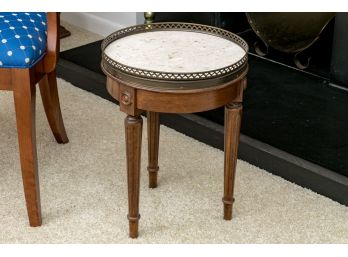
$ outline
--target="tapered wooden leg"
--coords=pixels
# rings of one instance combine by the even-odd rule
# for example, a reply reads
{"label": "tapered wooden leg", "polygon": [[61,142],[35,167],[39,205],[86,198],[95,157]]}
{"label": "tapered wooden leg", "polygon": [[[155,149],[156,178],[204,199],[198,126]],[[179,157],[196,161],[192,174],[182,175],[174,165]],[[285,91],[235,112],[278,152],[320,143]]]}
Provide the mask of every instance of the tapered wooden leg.
{"label": "tapered wooden leg", "polygon": [[149,175],[149,187],[152,188],[156,188],[157,186],[157,176],[159,168],[158,165],[158,161],[159,139],[160,128],[159,121],[159,113],[153,112],[147,112],[147,122],[148,144],[148,167],[147,167]]}
{"label": "tapered wooden leg", "polygon": [[60,107],[58,92],[57,85],[56,75],[55,71],[47,74],[43,78],[39,83],[40,91],[45,112],[50,126],[55,138],[58,143],[66,143],[69,141],[66,132],[64,125]]}
{"label": "tapered wooden leg", "polygon": [[224,210],[224,220],[232,220],[232,207],[234,200],[233,196],[235,175],[237,159],[238,148],[239,142],[240,130],[242,111],[242,103],[232,103],[225,106],[225,130],[224,149],[225,153],[224,164],[224,194],[223,198]]}
{"label": "tapered wooden leg", "polygon": [[141,116],[132,116],[128,115],[125,120],[126,147],[127,158],[128,190],[129,214],[128,212],[129,226],[129,234],[131,238],[136,238],[138,235],[138,221],[140,217],[139,212],[139,194],[140,174],[141,152],[142,128],[143,122]]}
{"label": "tapered wooden leg", "polygon": [[35,85],[32,85],[30,81],[30,73],[28,69],[12,69],[12,79],[16,117],[19,145],[21,167],[24,190],[30,226],[40,226],[42,222],[41,219],[40,198],[37,157],[35,122],[35,104],[36,94]]}

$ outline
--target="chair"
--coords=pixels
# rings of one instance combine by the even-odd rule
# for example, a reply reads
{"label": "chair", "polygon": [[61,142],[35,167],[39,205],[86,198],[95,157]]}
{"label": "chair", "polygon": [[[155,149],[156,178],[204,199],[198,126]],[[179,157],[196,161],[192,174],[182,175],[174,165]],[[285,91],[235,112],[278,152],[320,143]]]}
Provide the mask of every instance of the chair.
{"label": "chair", "polygon": [[58,36],[59,20],[59,14],[55,13],[0,13],[0,90],[13,90],[17,126],[22,177],[27,208],[30,226],[40,226],[42,222],[41,215],[38,170],[36,143],[35,120],[35,109],[36,85],[38,82],[43,104],[48,121],[54,136],[58,143],[67,143],[68,141],[62,118],[59,101],[57,87],[56,74],[55,70],[59,51],[59,40]]}

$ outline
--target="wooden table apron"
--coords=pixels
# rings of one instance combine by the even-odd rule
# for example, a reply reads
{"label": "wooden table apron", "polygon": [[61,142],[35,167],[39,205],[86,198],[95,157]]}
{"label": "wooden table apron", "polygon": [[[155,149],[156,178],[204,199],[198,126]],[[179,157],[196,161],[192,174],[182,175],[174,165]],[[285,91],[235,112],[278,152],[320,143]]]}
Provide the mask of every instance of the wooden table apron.
{"label": "wooden table apron", "polygon": [[125,81],[110,74],[102,67],[103,70],[107,76],[107,89],[111,96],[119,101],[120,110],[128,115],[125,120],[126,147],[127,157],[128,191],[129,211],[128,215],[129,223],[129,234],[132,239],[138,237],[139,203],[140,167],[141,151],[142,129],[142,119],[140,114],[147,110],[148,132],[148,157],[149,187],[153,188],[157,187],[158,158],[159,138],[159,113],[191,113],[205,111],[225,106],[225,137],[224,141],[225,147],[224,152],[225,156],[224,161],[224,192],[223,196],[224,216],[225,221],[232,219],[232,212],[234,184],[240,129],[242,109],[243,91],[246,87],[247,80],[246,79],[247,69],[237,78],[226,83],[208,87],[192,89],[177,89],[161,87],[153,88],[137,83]]}
{"label": "wooden table apron", "polygon": [[241,103],[243,98],[243,91],[246,86],[246,79],[247,69],[241,75],[241,76],[229,82],[209,87],[184,90],[186,89],[180,89],[152,88],[138,84],[126,82],[110,74],[104,69],[103,70],[107,75],[107,89],[112,97],[119,101],[121,111],[129,115],[137,115],[144,111],[170,113],[190,113],[206,111],[218,108],[227,104],[235,102]]}

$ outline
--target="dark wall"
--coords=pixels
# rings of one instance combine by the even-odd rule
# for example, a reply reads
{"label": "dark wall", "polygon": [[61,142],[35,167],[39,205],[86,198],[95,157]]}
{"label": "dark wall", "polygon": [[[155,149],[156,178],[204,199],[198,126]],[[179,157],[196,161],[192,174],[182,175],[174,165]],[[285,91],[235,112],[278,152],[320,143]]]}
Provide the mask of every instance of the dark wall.
{"label": "dark wall", "polygon": [[332,82],[341,86],[348,88],[348,13],[337,13],[336,16],[333,44],[332,52],[331,65],[331,82]]}

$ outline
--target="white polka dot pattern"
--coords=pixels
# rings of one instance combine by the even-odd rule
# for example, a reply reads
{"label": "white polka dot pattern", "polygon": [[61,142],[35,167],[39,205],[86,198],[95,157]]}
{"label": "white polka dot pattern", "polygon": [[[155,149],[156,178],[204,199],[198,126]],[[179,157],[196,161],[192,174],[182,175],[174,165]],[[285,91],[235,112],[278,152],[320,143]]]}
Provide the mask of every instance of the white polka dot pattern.
{"label": "white polka dot pattern", "polygon": [[25,13],[19,12],[15,13],[5,12],[0,12],[0,68],[29,68],[36,64],[44,55],[46,53],[47,39],[47,26],[46,13]]}

